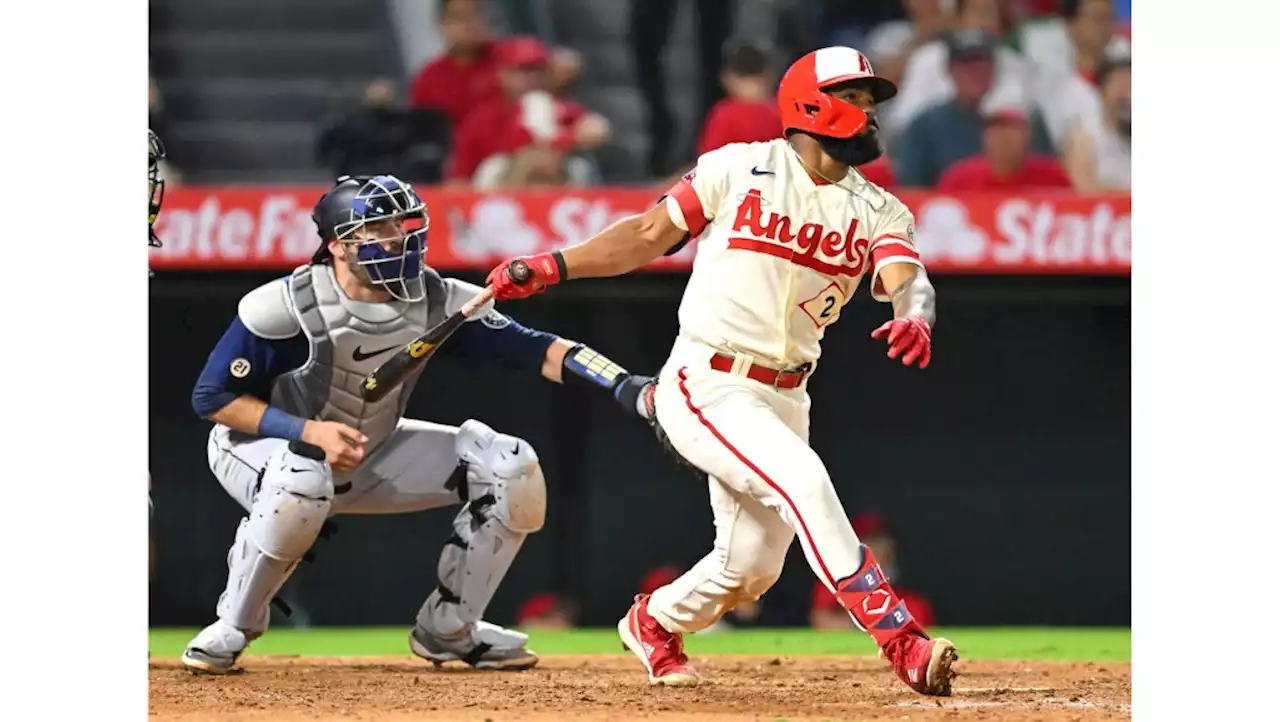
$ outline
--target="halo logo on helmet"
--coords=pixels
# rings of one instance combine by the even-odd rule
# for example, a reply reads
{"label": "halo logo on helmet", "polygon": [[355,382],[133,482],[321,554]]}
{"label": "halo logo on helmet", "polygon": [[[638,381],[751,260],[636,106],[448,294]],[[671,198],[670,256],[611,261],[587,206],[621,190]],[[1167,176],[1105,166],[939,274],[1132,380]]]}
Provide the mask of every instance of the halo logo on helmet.
{"label": "halo logo on helmet", "polygon": [[163,202],[165,182],[161,176],[159,163],[166,158],[166,152],[163,144],[155,132],[149,129],[149,150],[148,173],[149,197],[149,245],[153,247],[161,247],[161,242],[154,229],[155,224]]}
{"label": "halo logo on helmet", "polygon": [[785,133],[801,132],[813,137],[827,155],[847,165],[857,166],[878,158],[884,152],[878,137],[878,124],[862,109],[827,92],[833,86],[856,81],[859,86],[870,92],[875,103],[885,102],[897,95],[897,87],[888,79],[875,75],[869,60],[859,51],[851,47],[833,46],[814,51],[800,58],[791,65],[781,79],[777,96],[779,112]]}
{"label": "halo logo on helmet", "polygon": [[399,300],[412,302],[424,299],[426,294],[422,278],[425,267],[426,244],[429,222],[426,206],[409,184],[391,175],[381,175],[370,177],[340,177],[335,186],[318,201],[312,214],[323,243],[311,260],[321,264],[331,258],[327,241],[336,240],[349,248],[349,267],[362,282],[380,287]]}

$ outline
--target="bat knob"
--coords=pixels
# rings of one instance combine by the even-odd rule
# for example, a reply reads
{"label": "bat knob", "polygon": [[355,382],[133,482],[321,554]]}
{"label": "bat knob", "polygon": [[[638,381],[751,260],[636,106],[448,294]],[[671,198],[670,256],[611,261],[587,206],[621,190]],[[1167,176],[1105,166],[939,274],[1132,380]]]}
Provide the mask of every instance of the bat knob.
{"label": "bat knob", "polygon": [[533,271],[525,261],[521,260],[514,260],[508,266],[507,273],[511,280],[517,285],[523,285],[529,282],[533,275]]}

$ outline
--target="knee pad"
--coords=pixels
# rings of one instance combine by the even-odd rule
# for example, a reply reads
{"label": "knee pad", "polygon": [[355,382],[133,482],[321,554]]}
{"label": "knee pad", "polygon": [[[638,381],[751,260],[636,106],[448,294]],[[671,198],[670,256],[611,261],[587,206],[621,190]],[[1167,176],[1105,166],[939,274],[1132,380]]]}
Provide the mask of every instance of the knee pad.
{"label": "knee pad", "polygon": [[546,502],[545,482],[536,453],[528,443],[515,437],[498,433],[480,421],[468,420],[462,424],[456,438],[456,452],[465,465],[469,502],[473,507],[488,506],[488,514],[512,531],[530,533],[540,530],[545,522]]}
{"label": "knee pad", "polygon": [[326,464],[282,448],[269,459],[261,481],[261,486],[253,501],[248,524],[249,536],[264,554],[277,560],[292,561],[300,559],[312,546],[329,514],[334,494],[332,472]]}

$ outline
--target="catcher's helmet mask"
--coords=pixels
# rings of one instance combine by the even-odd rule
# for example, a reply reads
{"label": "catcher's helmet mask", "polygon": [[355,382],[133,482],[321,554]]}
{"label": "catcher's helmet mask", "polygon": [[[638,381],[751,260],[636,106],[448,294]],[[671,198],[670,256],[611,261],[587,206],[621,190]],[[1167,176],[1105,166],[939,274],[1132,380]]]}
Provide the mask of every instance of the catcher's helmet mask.
{"label": "catcher's helmet mask", "polygon": [[425,204],[409,184],[391,175],[373,176],[343,176],[317,201],[312,216],[322,243],[311,259],[312,264],[324,263],[333,259],[328,242],[335,240],[351,248],[347,256],[347,266],[363,284],[378,287],[400,301],[418,301],[426,297],[423,279],[429,218]]}

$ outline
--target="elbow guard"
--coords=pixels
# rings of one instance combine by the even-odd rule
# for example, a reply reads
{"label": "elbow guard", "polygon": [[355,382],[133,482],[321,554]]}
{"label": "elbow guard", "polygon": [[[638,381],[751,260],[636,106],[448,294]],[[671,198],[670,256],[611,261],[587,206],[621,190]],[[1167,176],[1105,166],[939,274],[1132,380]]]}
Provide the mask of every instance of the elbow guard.
{"label": "elbow guard", "polygon": [[913,316],[921,317],[932,330],[936,322],[936,292],[922,267],[917,272],[898,287],[891,296],[895,319]]}

